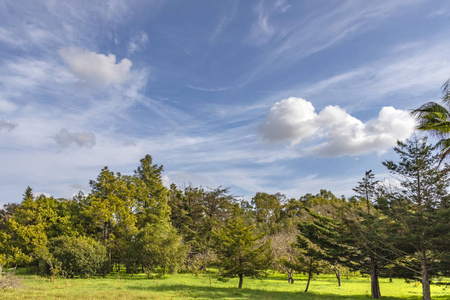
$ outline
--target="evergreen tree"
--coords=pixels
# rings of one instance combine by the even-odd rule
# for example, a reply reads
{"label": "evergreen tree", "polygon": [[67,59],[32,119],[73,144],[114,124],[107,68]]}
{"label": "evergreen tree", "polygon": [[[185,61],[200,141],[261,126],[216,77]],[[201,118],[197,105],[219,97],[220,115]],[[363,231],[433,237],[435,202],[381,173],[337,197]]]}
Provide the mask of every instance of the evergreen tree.
{"label": "evergreen tree", "polygon": [[250,276],[261,277],[270,265],[272,257],[270,242],[265,242],[261,241],[261,237],[254,234],[254,226],[245,226],[242,218],[235,212],[231,218],[224,227],[219,230],[215,231],[215,248],[218,259],[218,263],[221,276],[231,278],[237,276],[239,277],[239,283],[238,288],[242,288],[244,276]]}
{"label": "evergreen tree", "polygon": [[372,172],[372,170],[368,170],[370,171],[366,171],[365,175],[362,180],[363,181],[358,182],[359,185],[353,189],[357,194],[357,199],[358,197],[361,201],[365,201],[367,204],[367,213],[370,213],[370,208],[372,205],[371,201],[374,196],[376,188],[376,184],[379,182],[374,180],[375,176]]}
{"label": "evergreen tree", "polygon": [[307,293],[313,273],[316,273],[324,267],[321,261],[327,262],[334,266],[339,286],[341,285],[340,273],[338,265],[346,263],[348,260],[349,249],[344,242],[344,237],[342,233],[343,224],[334,218],[323,216],[312,211],[306,207],[304,209],[314,220],[300,221],[298,224],[298,233],[296,245],[300,250],[300,256],[298,260],[301,264],[296,267],[308,273],[308,279],[305,291]]}
{"label": "evergreen tree", "polygon": [[366,239],[365,238],[362,244],[356,233],[355,242],[358,241],[358,244],[363,251],[361,253],[368,255],[368,267],[371,278],[371,292],[372,298],[381,298],[381,295],[378,276],[379,278],[380,265],[385,265],[385,261],[380,260],[373,252],[377,251],[376,238],[367,238],[374,229],[376,231],[380,228],[374,226],[377,222],[376,212],[371,214],[372,203],[378,181],[374,180],[375,176],[371,170],[365,172],[365,176],[358,182],[358,186],[353,189],[357,194],[356,198],[360,200],[361,204],[365,202],[367,210],[366,213],[354,207],[351,211],[356,212],[357,214],[356,218],[353,216],[347,219],[347,224],[353,229],[349,232],[364,232]]}
{"label": "evergreen tree", "polygon": [[138,227],[142,228],[146,226],[146,224],[154,224],[158,222],[169,223],[170,207],[168,203],[169,199],[169,193],[166,187],[163,186],[162,179],[163,166],[154,164],[151,155],[147,155],[142,159],[141,158],[140,163],[131,181],[135,186],[137,203],[136,204],[136,211],[138,222]]}
{"label": "evergreen tree", "polygon": [[402,267],[410,271],[420,278],[422,282],[423,296],[425,300],[431,299],[430,280],[433,275],[440,275],[449,274],[449,254],[450,226],[448,219],[450,212],[447,190],[449,184],[448,173],[448,166],[439,167],[441,157],[435,153],[433,147],[428,144],[426,138],[415,137],[405,142],[398,142],[398,146],[393,149],[399,156],[399,162],[389,161],[382,162],[394,177],[400,183],[400,187],[396,188],[388,196],[388,205],[386,211],[391,220],[390,233],[391,250],[403,256],[399,261]]}
{"label": "evergreen tree", "polygon": [[119,173],[115,174],[106,167],[103,168],[96,181],[90,181],[92,192],[87,198],[83,207],[85,215],[88,215],[97,226],[100,240],[107,249],[109,258],[109,270],[111,270],[113,260],[119,260],[124,253],[125,247],[129,241],[136,232],[136,217],[133,211],[135,204],[136,187],[130,183],[129,177],[123,176]]}

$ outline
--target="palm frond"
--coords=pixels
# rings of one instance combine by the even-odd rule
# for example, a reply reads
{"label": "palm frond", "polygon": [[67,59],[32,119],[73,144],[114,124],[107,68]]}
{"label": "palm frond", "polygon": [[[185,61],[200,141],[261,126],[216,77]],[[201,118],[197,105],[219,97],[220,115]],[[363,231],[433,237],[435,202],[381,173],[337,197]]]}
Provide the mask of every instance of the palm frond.
{"label": "palm frond", "polygon": [[442,89],[443,98],[442,99],[444,103],[449,104],[450,102],[450,79],[449,79],[442,85],[441,89]]}
{"label": "palm frond", "polygon": [[441,156],[438,165],[441,165],[442,161],[450,154],[450,138],[446,138],[448,139],[441,139],[436,145],[441,151]]}
{"label": "palm frond", "polygon": [[448,110],[443,106],[435,102],[428,102],[417,109],[412,111],[411,114],[416,120],[418,124],[416,128],[420,130],[428,131],[432,135],[439,137],[443,137],[447,136],[450,132],[450,114]]}

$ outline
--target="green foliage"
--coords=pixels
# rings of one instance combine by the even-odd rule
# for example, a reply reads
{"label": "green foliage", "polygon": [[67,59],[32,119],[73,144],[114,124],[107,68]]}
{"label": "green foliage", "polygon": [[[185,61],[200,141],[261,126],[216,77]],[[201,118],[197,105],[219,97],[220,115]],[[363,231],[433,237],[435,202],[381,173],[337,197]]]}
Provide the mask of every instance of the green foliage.
{"label": "green foliage", "polygon": [[[395,150],[400,156],[400,162],[389,161],[384,163],[401,184],[401,188],[377,189],[373,174],[369,170],[354,190],[358,194],[348,201],[343,197],[339,198],[325,188],[316,194],[307,194],[297,199],[288,199],[282,194],[257,193],[251,202],[237,201],[227,188],[206,189],[192,186],[179,189],[173,184],[169,190],[162,183],[162,166],[154,164],[150,155],[144,156],[133,175],[128,176],[112,172],[106,166],[91,183],[92,191],[86,196],[80,193],[70,200],[33,195],[31,188],[26,189],[22,203],[5,205],[0,211],[0,270],[22,264],[57,281],[57,275],[88,277],[100,273],[106,276],[115,268],[115,277],[142,276],[167,281],[172,277],[164,274],[186,269],[203,278],[203,285],[211,286],[215,284],[234,285],[238,276],[241,288],[244,276],[262,278],[271,266],[288,275],[290,283],[302,272],[308,273],[308,281],[318,274],[334,272],[339,281],[341,266],[356,270],[377,280],[379,275],[402,276],[406,278],[422,278],[425,270],[428,276],[446,276],[450,269],[450,253],[448,249],[450,208],[448,191],[447,166],[439,166],[439,158],[433,157],[433,148],[417,142],[400,143]],[[225,283],[207,277],[212,274],[214,265],[219,266],[219,280],[231,280]],[[232,295],[250,295],[241,290]],[[317,284],[312,284],[312,290],[319,288]],[[279,297],[275,292],[269,296]]]}
{"label": "green foliage", "polygon": [[447,191],[449,185],[448,166],[439,169],[440,157],[434,153],[434,148],[427,144],[426,138],[420,139],[416,137],[403,143],[398,141],[398,146],[394,150],[399,156],[399,162],[387,161],[382,163],[387,167],[391,174],[397,178],[401,186],[387,193],[387,207],[386,214],[390,217],[388,242],[390,241],[390,251],[400,254],[400,258],[396,261],[396,265],[401,266],[407,270],[412,272],[410,276],[421,278],[424,292],[424,299],[431,299],[429,285],[429,278],[436,275],[449,274],[448,242],[450,238],[450,225],[448,217],[450,213]]}
{"label": "green foliage", "polygon": [[134,185],[136,193],[135,197],[137,201],[135,210],[137,217],[138,227],[143,227],[147,224],[153,224],[159,222],[168,222],[170,214],[170,207],[168,203],[169,199],[169,193],[162,183],[161,174],[163,170],[163,166],[152,164],[152,158],[150,155],[146,155],[143,159],[140,160],[140,164],[131,180],[132,185]]}
{"label": "green foliage", "polygon": [[213,256],[211,252],[212,244],[211,235],[214,230],[221,228],[226,220],[229,219],[231,210],[235,201],[234,197],[228,193],[228,188],[219,188],[208,190],[202,188],[186,187],[182,193],[172,184],[170,196],[170,205],[172,209],[171,220],[176,229],[183,235],[184,239],[190,250],[188,256],[187,266],[195,272],[201,269],[206,269],[207,265]]}
{"label": "green foliage", "polygon": [[50,252],[61,268],[65,276],[70,277],[76,276],[87,277],[101,274],[107,260],[106,249],[102,244],[90,238],[62,236],[61,237],[57,237],[50,240],[49,247]]}
{"label": "green foliage", "polygon": [[241,289],[243,276],[253,276],[258,278],[265,274],[265,270],[270,266],[272,258],[272,252],[270,246],[270,241],[267,242],[261,241],[261,237],[254,234],[254,226],[245,226],[241,217],[236,212],[225,226],[219,230],[215,231],[214,235],[215,241],[215,248],[218,258],[218,262],[221,272],[221,276],[230,278],[239,276],[240,280],[239,287]]}
{"label": "green foliage", "polygon": [[162,267],[164,275],[166,272],[173,274],[179,270],[186,258],[187,248],[183,243],[181,236],[177,234],[176,230],[171,225],[160,223],[148,225],[140,230],[136,238],[135,249],[140,255],[143,266],[149,272],[155,270],[156,267]]}
{"label": "green foliage", "polygon": [[370,171],[366,171],[365,175],[362,180],[363,181],[358,182],[358,186],[353,189],[357,194],[357,198],[361,201],[365,201],[367,205],[367,212],[370,213],[370,208],[372,204],[372,199],[374,196],[376,190],[376,186],[378,182],[374,180],[375,176],[372,172],[372,170],[368,170]]}
{"label": "green foliage", "polygon": [[450,79],[443,86],[442,92],[443,92],[442,104],[435,102],[429,102],[414,110],[410,113],[417,119],[418,123],[417,129],[425,132],[434,137],[437,137],[439,140],[436,145],[440,152],[440,158],[438,164],[440,164],[450,153],[450,114],[449,110],[450,96]]}
{"label": "green foliage", "polygon": [[252,204],[254,208],[255,214],[256,223],[258,232],[265,233],[273,234],[281,230],[282,226],[281,219],[283,206],[286,201],[286,196],[279,193],[275,194],[270,194],[258,192],[252,199]]}

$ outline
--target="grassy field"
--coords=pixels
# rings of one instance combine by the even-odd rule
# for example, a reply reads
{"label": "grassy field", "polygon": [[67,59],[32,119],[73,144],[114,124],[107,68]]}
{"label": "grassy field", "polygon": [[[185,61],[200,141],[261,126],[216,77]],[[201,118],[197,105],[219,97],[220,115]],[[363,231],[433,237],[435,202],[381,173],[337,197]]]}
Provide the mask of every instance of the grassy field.
{"label": "grassy field", "polygon": [[[204,274],[197,277],[191,274],[180,274],[160,279],[147,279],[145,274],[135,275],[131,278],[122,273],[120,278],[113,276],[105,278],[81,279],[57,279],[53,283],[47,278],[35,276],[21,276],[21,287],[14,290],[0,291],[0,299],[139,299],[303,299],[307,300],[316,299],[365,299],[370,298],[370,278],[357,278],[343,279],[341,288],[337,286],[336,279],[332,276],[323,275],[311,282],[309,293],[303,293],[307,279],[302,276],[297,277],[293,285],[288,284],[285,276],[278,274],[270,275],[262,280],[245,278],[242,290],[237,289],[238,282],[236,278],[226,282],[219,281],[211,274],[211,284],[208,276]],[[394,279],[392,283],[387,279],[381,279],[380,284],[383,299],[421,299],[421,284],[407,283],[400,279]],[[432,285],[432,299],[450,299],[450,287]]]}

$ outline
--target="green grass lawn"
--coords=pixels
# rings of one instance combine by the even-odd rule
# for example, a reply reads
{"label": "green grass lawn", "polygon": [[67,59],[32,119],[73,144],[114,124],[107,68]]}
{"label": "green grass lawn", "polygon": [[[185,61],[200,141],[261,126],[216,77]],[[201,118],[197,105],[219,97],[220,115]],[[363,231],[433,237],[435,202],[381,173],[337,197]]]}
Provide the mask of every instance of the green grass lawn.
{"label": "green grass lawn", "polygon": [[[262,280],[244,278],[243,290],[237,289],[238,279],[233,279],[227,282],[218,281],[212,273],[211,278],[211,287],[208,275],[179,274],[161,279],[147,279],[145,274],[134,275],[132,278],[122,273],[120,278],[112,275],[106,278],[80,279],[57,279],[53,283],[47,278],[35,276],[21,276],[21,289],[0,291],[0,299],[143,299],[303,299],[307,300],[316,299],[365,299],[370,298],[370,278],[343,278],[341,287],[338,287],[335,277],[326,275],[318,276],[316,280],[312,281],[308,293],[303,293],[306,283],[306,278],[298,275],[293,285],[287,283],[287,278],[283,275],[277,274],[271,275]],[[401,279],[394,279],[392,283],[387,279],[380,279],[380,286],[383,299],[421,299],[421,284],[408,283]],[[432,285],[432,299],[450,299],[450,287]]]}

